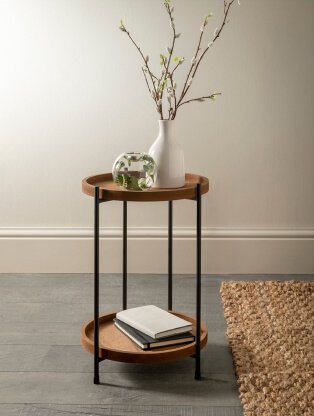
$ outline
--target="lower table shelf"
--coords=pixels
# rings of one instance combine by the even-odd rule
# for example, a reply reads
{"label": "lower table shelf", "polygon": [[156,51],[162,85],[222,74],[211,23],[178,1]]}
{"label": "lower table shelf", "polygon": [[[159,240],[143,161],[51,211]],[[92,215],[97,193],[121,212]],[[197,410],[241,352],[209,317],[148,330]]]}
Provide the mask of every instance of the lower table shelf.
{"label": "lower table shelf", "polygon": [[[196,343],[193,342],[185,344],[159,348],[147,351],[144,351],[130,340],[129,338],[116,328],[113,322],[117,312],[112,312],[99,317],[99,358],[128,363],[158,363],[178,360],[195,354]],[[85,350],[93,354],[94,352],[94,321],[92,320],[83,325],[81,332],[81,344]],[[201,327],[200,348],[204,348],[207,342],[208,332],[205,325],[201,322]],[[192,323],[193,329],[193,333],[195,334],[196,323],[195,319],[180,312],[170,311],[175,315],[184,319]]]}

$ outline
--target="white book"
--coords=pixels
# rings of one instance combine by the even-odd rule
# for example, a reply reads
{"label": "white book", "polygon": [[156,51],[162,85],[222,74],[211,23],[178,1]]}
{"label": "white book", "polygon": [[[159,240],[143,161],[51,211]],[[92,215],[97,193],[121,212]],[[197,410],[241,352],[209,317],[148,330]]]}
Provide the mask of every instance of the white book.
{"label": "white book", "polygon": [[165,337],[190,331],[192,330],[192,326],[191,322],[187,321],[153,305],[148,305],[146,306],[142,306],[121,311],[116,314],[116,318],[149,336],[155,339],[159,339]]}

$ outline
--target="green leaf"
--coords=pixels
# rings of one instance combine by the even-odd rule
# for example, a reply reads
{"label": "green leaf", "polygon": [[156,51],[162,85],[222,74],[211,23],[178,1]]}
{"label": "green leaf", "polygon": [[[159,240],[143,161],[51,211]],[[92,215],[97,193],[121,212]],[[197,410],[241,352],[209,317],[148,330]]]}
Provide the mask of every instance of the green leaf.
{"label": "green leaf", "polygon": [[120,23],[119,29],[124,32],[126,32],[126,28],[125,28],[123,20],[121,18]]}
{"label": "green leaf", "polygon": [[131,183],[130,178],[128,175],[123,175],[123,184],[122,186],[127,189],[129,189]]}
{"label": "green leaf", "polygon": [[142,190],[148,189],[147,188],[146,180],[144,178],[140,178],[138,181],[138,187]]}
{"label": "green leaf", "polygon": [[213,93],[209,98],[214,101],[215,101],[216,97],[222,94],[220,93]]}
{"label": "green leaf", "polygon": [[120,174],[119,175],[118,174],[116,178],[116,182],[119,186],[123,186],[123,182],[124,178],[122,177],[125,175]]}
{"label": "green leaf", "polygon": [[205,27],[208,23],[209,18],[213,16],[213,14],[211,11],[209,14],[205,16],[204,23],[204,25]]}
{"label": "green leaf", "polygon": [[117,162],[115,169],[119,171],[120,170],[125,166],[125,163],[124,162],[120,160],[120,161]]}
{"label": "green leaf", "polygon": [[159,91],[163,91],[166,85],[166,81],[164,78],[160,84],[159,89]]}
{"label": "green leaf", "polygon": [[160,65],[164,65],[165,63],[165,59],[166,59],[164,55],[162,54],[160,54]]}
{"label": "green leaf", "polygon": [[128,179],[130,179],[130,183],[131,189],[136,190],[140,190],[139,186],[138,185],[138,178],[133,176]]}
{"label": "green leaf", "polygon": [[144,161],[151,161],[151,156],[147,155],[143,155],[142,158]]}

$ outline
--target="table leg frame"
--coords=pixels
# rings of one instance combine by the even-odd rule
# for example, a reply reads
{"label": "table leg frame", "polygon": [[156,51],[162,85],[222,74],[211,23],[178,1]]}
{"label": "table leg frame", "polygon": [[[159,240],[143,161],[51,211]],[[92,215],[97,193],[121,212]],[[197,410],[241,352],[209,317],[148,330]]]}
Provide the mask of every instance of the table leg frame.
{"label": "table leg frame", "polygon": [[[196,190],[196,282],[196,337],[195,341],[196,345],[195,352],[195,380],[201,380],[201,350],[200,346],[201,328],[201,227],[202,229],[201,220],[201,185],[197,183]],[[99,206],[101,201],[99,197],[99,187],[95,187],[94,204],[94,384],[99,384],[99,362],[101,361],[99,358]],[[173,201],[169,201],[168,204],[168,309],[172,311],[173,297],[173,205]],[[123,277],[122,304],[124,311],[127,307],[127,201],[123,201]]]}
{"label": "table leg frame", "polygon": [[127,201],[123,201],[123,310],[127,309]]}
{"label": "table leg frame", "polygon": [[196,220],[196,280],[197,278],[196,285],[196,335],[195,374],[195,379],[200,381],[201,377],[200,347],[201,325],[201,227],[201,185],[197,183],[196,194],[197,211]]}
{"label": "table leg frame", "polygon": [[99,187],[95,187],[94,208],[94,384],[99,384],[99,321],[99,202]]}
{"label": "table leg frame", "polygon": [[173,297],[172,293],[173,281],[173,264],[172,260],[173,248],[173,201],[169,201],[168,206],[168,310],[172,310],[172,301]]}

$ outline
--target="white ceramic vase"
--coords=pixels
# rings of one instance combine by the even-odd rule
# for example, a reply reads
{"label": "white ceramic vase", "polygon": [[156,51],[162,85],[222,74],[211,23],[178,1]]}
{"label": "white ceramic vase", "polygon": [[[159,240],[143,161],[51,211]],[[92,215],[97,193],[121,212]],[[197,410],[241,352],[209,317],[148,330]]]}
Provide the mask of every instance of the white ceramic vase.
{"label": "white ceramic vase", "polygon": [[159,134],[157,138],[150,148],[148,153],[153,157],[157,165],[157,179],[152,187],[167,188],[175,188],[184,186],[185,182],[185,173],[184,154],[182,148],[176,140],[175,133],[175,121],[169,120],[159,120]]}

